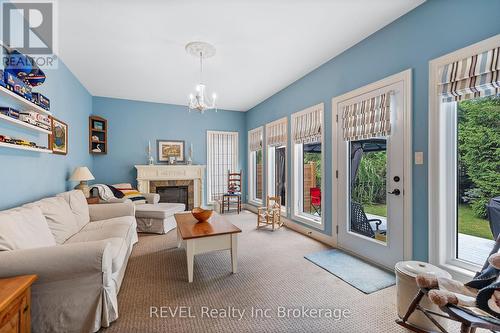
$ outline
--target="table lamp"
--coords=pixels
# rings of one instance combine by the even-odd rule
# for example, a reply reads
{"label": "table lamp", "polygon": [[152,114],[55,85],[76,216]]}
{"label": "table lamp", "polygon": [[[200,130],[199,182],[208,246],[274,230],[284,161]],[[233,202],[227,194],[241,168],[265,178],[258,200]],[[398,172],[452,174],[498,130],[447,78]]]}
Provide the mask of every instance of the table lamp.
{"label": "table lamp", "polygon": [[70,180],[74,181],[78,181],[81,183],[76,186],[75,185],[75,189],[80,190],[84,193],[85,197],[88,198],[90,197],[90,189],[87,183],[87,181],[96,179],[94,177],[88,168],[84,166],[85,167],[76,167],[70,179]]}

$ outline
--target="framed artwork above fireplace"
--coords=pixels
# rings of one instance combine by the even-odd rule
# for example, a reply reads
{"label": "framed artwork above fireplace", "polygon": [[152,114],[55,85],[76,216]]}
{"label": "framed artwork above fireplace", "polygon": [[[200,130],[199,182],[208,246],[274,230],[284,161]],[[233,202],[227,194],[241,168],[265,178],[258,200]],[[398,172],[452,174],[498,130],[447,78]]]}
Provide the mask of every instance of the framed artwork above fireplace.
{"label": "framed artwork above fireplace", "polygon": [[182,140],[157,140],[157,163],[172,163],[172,159],[174,163],[185,163],[185,142]]}

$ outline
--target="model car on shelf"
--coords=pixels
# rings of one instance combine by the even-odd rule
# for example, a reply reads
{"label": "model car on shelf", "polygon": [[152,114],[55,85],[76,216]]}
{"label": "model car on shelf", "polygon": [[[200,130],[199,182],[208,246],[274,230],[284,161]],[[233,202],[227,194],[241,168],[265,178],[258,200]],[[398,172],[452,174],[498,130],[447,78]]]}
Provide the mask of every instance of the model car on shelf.
{"label": "model car on shelf", "polygon": [[48,111],[50,110],[50,100],[45,96],[40,93],[35,92],[33,93],[32,94],[32,102]]}
{"label": "model car on shelf", "polygon": [[4,70],[1,70],[0,68],[0,86],[5,87],[6,87],[6,84],[4,78]]}
{"label": "model car on shelf", "polygon": [[24,98],[31,101],[32,100],[32,96],[31,87],[29,86],[24,82],[13,74],[8,72],[4,72],[4,80],[8,89],[14,92]]}
{"label": "model car on shelf", "polygon": [[20,141],[19,144],[24,146],[35,147],[36,147],[36,143],[25,140],[18,140]]}
{"label": "model car on shelf", "polygon": [[32,117],[29,115],[22,113],[19,115],[19,119],[24,122],[33,125],[37,126],[37,121]]}
{"label": "model car on shelf", "polygon": [[17,110],[9,107],[0,107],[0,113],[15,119],[19,119],[19,114],[21,113]]}

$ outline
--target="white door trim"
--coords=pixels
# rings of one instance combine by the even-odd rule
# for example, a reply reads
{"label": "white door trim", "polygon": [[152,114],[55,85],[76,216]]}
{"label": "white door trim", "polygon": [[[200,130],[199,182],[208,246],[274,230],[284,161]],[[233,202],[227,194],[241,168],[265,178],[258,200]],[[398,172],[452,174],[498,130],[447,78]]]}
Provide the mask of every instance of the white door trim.
{"label": "white door trim", "polygon": [[445,65],[500,46],[500,33],[490,38],[434,59],[429,62],[429,104],[428,125],[429,129],[428,138],[428,158],[429,162],[428,173],[428,212],[429,262],[447,270],[457,279],[464,280],[470,279],[474,275],[474,271],[463,266],[454,265],[455,261],[449,258],[450,249],[451,245],[445,232],[449,226],[446,221],[450,223],[446,206],[445,197],[447,189],[440,175],[440,168],[442,168],[440,144],[442,140],[441,134],[442,119],[439,111],[441,104],[438,95],[438,72],[439,68]]}
{"label": "white door trim", "polygon": [[[332,98],[332,157],[333,161],[332,180],[332,208],[335,213],[332,216],[332,226],[335,233],[339,226],[338,215],[338,194],[339,190],[338,181],[336,175],[339,168],[339,162],[337,136],[337,119],[341,119],[341,113],[337,105],[342,102],[383,87],[403,81],[404,85],[405,106],[404,109],[404,128],[405,132],[404,145],[404,177],[405,181],[404,198],[404,252],[403,256],[405,260],[411,260],[413,256],[413,245],[412,196],[412,168],[413,158],[412,135],[412,119],[413,115],[412,108],[412,68],[401,72],[372,83],[339,96]],[[338,243],[337,237],[334,237],[336,246]]]}

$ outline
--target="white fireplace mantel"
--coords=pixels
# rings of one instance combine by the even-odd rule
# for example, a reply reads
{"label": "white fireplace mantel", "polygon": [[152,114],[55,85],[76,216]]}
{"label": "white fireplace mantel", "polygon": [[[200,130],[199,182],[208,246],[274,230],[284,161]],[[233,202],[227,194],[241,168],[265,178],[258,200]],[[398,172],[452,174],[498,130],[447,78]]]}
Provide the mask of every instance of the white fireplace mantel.
{"label": "white fireplace mantel", "polygon": [[203,181],[206,165],[135,165],[137,172],[137,183],[139,192],[150,193],[150,181],[173,180],[193,180],[194,186],[194,203],[195,207],[199,207],[202,205]]}

